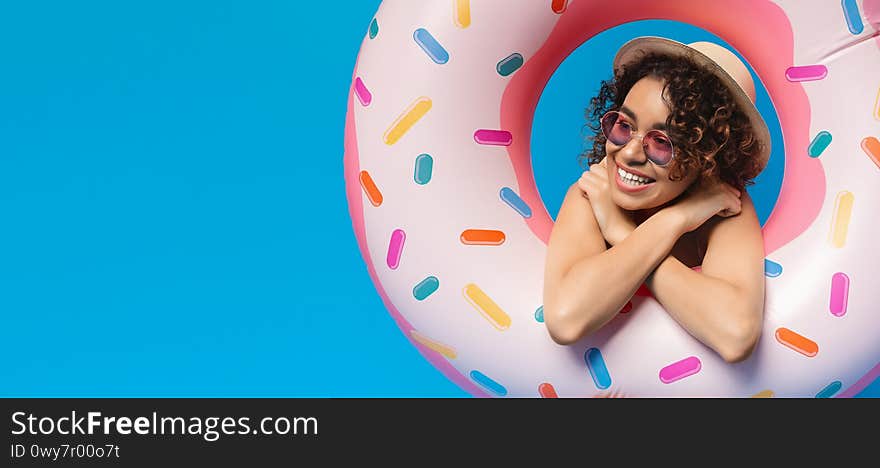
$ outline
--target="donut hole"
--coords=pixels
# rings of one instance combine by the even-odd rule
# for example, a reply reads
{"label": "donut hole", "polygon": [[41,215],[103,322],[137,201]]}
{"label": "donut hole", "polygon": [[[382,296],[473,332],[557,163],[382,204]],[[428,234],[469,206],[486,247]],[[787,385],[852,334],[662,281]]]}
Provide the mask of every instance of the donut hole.
{"label": "donut hole", "polygon": [[[607,30],[593,37],[573,51],[560,65],[550,78],[541,95],[534,113],[531,137],[531,159],[537,190],[551,218],[555,220],[568,187],[584,172],[577,157],[591,146],[591,129],[587,127],[584,115],[591,97],[595,96],[602,80],[610,78],[614,53],[628,40],[641,36],[659,36],[685,43],[700,41],[712,41],[734,50],[717,36],[703,29],[681,22],[665,20],[646,20],[621,25]],[[754,203],[762,227],[774,209],[780,192],[784,169],[784,144],[778,117],[763,84],[749,65],[756,87],[757,107],[769,127],[772,141],[772,152],[766,168],[747,189]],[[734,51],[742,59],[742,55]]]}

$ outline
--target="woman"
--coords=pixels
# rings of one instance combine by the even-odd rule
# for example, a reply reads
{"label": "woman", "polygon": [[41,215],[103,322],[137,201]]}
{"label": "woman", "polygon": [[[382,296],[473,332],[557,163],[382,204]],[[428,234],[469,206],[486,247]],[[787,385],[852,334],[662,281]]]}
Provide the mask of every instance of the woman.
{"label": "woman", "polygon": [[[764,302],[763,239],[754,206],[745,189],[765,166],[770,150],[769,131],[754,105],[754,86],[747,68],[733,53],[720,46],[706,42],[687,44],[649,36],[625,43],[614,59],[614,79],[604,82],[597,97],[592,99],[588,115],[597,121],[589,169],[567,192],[549,241],[544,283],[544,318],[552,339],[561,345],[572,344],[610,322],[643,283],[669,314],[689,333],[731,363],[747,358],[756,344],[762,328]],[[691,269],[701,264],[701,272]]]}

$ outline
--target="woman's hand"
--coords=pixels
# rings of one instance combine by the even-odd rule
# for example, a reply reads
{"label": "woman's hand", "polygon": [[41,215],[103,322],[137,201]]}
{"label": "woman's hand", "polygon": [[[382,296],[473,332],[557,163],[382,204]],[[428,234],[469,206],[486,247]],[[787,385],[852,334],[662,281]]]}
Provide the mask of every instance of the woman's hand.
{"label": "woman's hand", "polygon": [[611,245],[615,245],[623,240],[637,227],[627,212],[615,204],[611,197],[611,190],[605,158],[600,163],[591,165],[589,171],[583,173],[578,182],[579,188],[584,192],[584,196],[589,200],[593,211],[603,236]]}
{"label": "woman's hand", "polygon": [[715,179],[703,182],[702,186],[665,209],[675,212],[681,221],[682,233],[693,231],[715,215],[726,217],[738,215],[741,211],[741,192],[728,184]]}

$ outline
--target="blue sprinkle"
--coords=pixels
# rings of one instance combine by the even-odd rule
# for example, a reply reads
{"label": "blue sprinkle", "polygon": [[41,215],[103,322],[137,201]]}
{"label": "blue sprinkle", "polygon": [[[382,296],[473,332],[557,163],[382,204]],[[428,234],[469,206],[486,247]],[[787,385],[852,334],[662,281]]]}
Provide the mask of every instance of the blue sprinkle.
{"label": "blue sprinkle", "polygon": [[502,76],[507,76],[509,75],[521,67],[524,62],[522,55],[518,53],[514,53],[503,59],[497,63],[496,68],[497,72]]}
{"label": "blue sprinkle", "polygon": [[839,381],[834,381],[831,383],[818,393],[816,394],[816,398],[830,398],[839,391],[842,387],[842,383]]}
{"label": "blue sprinkle", "polygon": [[439,288],[439,280],[434,276],[429,276],[417,284],[413,289],[413,294],[416,299],[420,301],[425,299]]}
{"label": "blue sprinkle", "polygon": [[470,376],[474,381],[493,393],[494,393],[500,396],[504,396],[507,395],[507,390],[506,388],[484,374],[476,370],[470,371]]}
{"label": "blue sprinkle", "polygon": [[377,35],[379,30],[377,20],[374,18],[371,22],[369,28],[369,37],[370,39],[374,39]]}
{"label": "blue sprinkle", "polygon": [[828,147],[832,140],[832,135],[828,132],[823,130],[816,135],[810,144],[808,148],[808,152],[809,156],[814,158],[820,156],[824,151]]}
{"label": "blue sprinkle", "polygon": [[598,389],[606,389],[611,386],[612,380],[600,351],[596,348],[589,348],[585,354],[585,360],[593,381]]}
{"label": "blue sprinkle", "polygon": [[449,60],[449,54],[428,31],[422,28],[420,28],[415,31],[413,36],[415,41],[435,63],[444,64]]}
{"label": "blue sprinkle", "polygon": [[765,276],[770,277],[777,277],[781,275],[783,270],[782,266],[777,263],[765,258],[764,268],[765,272]]}
{"label": "blue sprinkle", "polygon": [[500,192],[500,198],[512,208],[525,218],[531,218],[532,212],[527,203],[523,200],[509,187],[503,187]]}
{"label": "blue sprinkle", "polygon": [[421,154],[415,159],[414,179],[416,183],[422,185],[426,184],[431,180],[433,164],[433,158],[428,154]]}
{"label": "blue sprinkle", "polygon": [[535,318],[537,322],[542,323],[544,322],[544,319],[543,306],[542,304],[535,312]]}
{"label": "blue sprinkle", "polygon": [[841,3],[849,31],[855,35],[863,33],[863,25],[856,0],[842,0]]}

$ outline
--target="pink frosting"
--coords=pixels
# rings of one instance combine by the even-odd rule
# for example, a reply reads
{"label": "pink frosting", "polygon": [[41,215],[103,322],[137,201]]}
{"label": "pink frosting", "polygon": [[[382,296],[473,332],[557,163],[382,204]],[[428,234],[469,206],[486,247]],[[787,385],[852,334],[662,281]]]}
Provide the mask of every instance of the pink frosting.
{"label": "pink frosting", "polygon": [[[865,18],[867,18],[869,24],[875,31],[875,33],[880,32],[880,0],[863,0],[862,6],[862,10],[864,13]],[[875,42],[880,49],[880,34],[875,34]]]}

